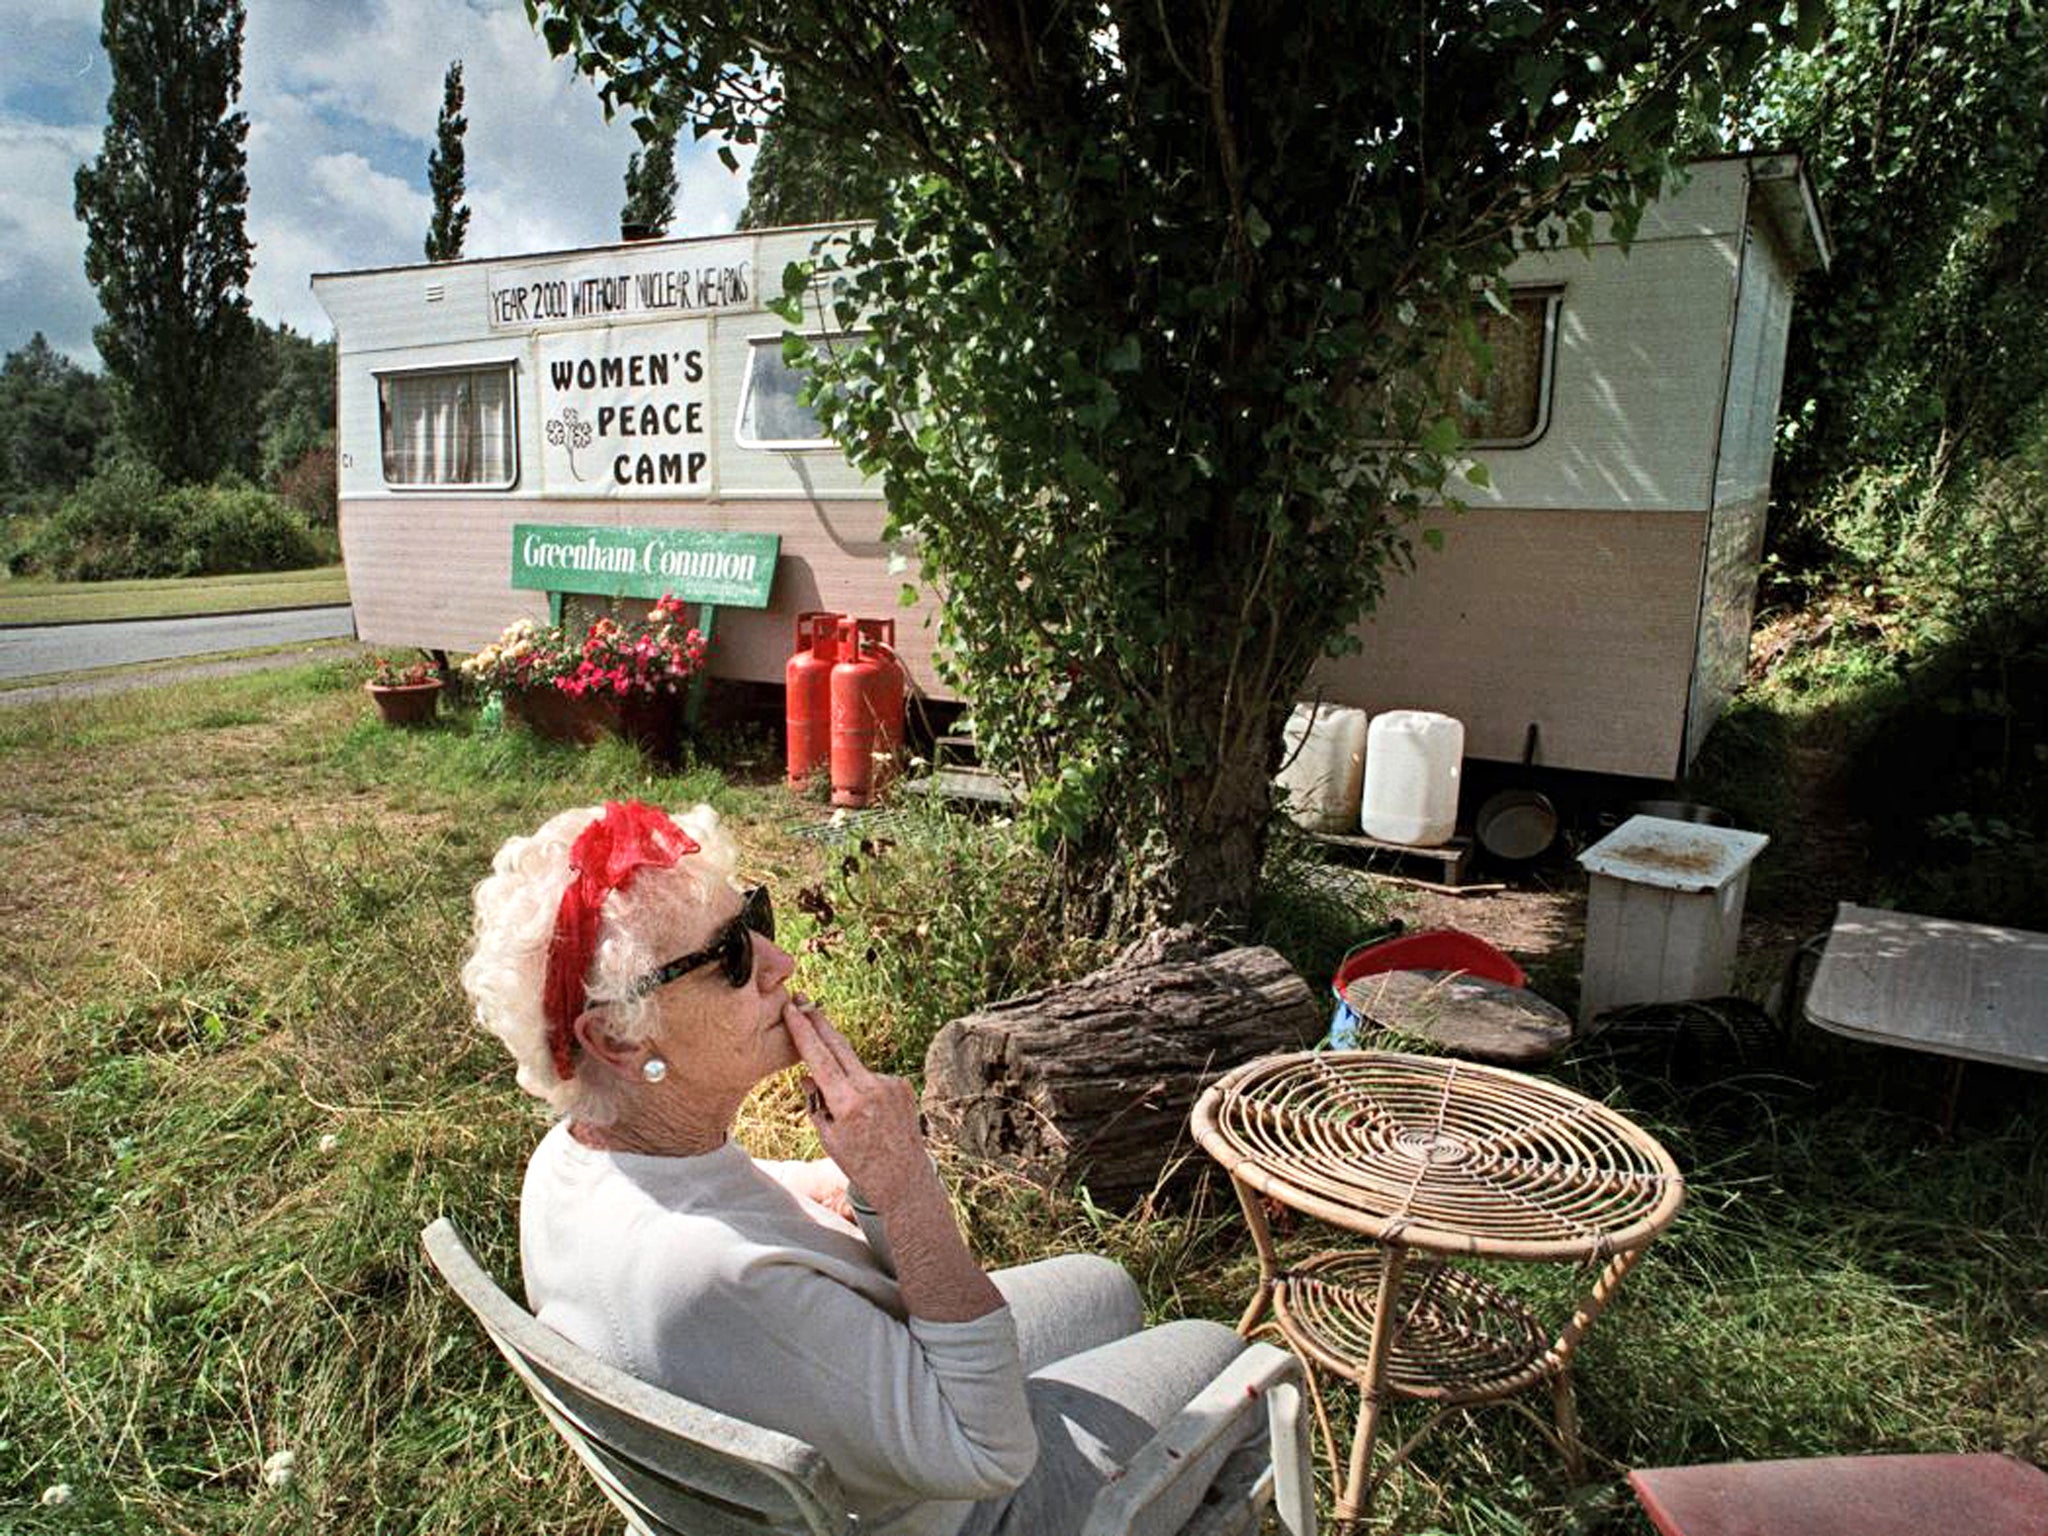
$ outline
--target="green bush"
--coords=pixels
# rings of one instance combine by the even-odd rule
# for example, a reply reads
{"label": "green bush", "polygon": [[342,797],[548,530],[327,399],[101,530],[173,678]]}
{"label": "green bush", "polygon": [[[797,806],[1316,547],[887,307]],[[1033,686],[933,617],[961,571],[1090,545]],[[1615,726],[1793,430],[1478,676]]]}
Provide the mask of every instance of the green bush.
{"label": "green bush", "polygon": [[0,491],[0,574],[25,574],[33,565],[35,547],[44,527],[62,502],[61,493],[46,489]]}
{"label": "green bush", "polygon": [[1878,472],[1858,476],[1836,499],[1832,535],[1889,610],[1885,673],[1857,713],[1857,745],[1846,783],[1854,810],[1885,833],[1878,860],[1886,902],[1935,915],[2035,928],[2048,918],[2048,629],[2048,430],[2037,429],[2021,450],[1955,477],[1938,493],[1909,477]]}
{"label": "green bush", "polygon": [[323,554],[304,517],[272,493],[245,486],[231,487],[217,485],[180,488],[169,496],[178,539],[180,575],[193,575],[297,569],[322,564]]}
{"label": "green bush", "polygon": [[824,882],[795,891],[785,941],[800,958],[805,987],[832,1003],[835,1019],[871,1058],[900,1073],[920,1071],[927,1044],[944,1023],[988,1004],[1079,976],[1110,958],[1108,947],[1072,934],[1060,911],[1057,874],[1051,862],[1008,820],[978,821],[925,802],[895,810],[871,832],[849,827]]}
{"label": "green bush", "polygon": [[105,464],[78,485],[43,526],[29,550],[27,564],[40,573],[67,579],[95,580],[178,575],[175,535],[161,477],[151,467],[137,460],[119,459]]}
{"label": "green bush", "polygon": [[275,495],[243,485],[190,486],[167,490],[153,469],[134,461],[118,461],[100,468],[61,503],[13,565],[57,577],[85,581],[205,575],[306,568],[331,560],[331,541],[320,541],[300,515]]}
{"label": "green bush", "polygon": [[2043,429],[2018,453],[1983,466],[1953,493],[1931,500],[1899,553],[1900,580],[1925,583],[1935,612],[1948,631],[2008,661],[2035,647],[2048,610],[2048,454],[2048,429]]}
{"label": "green bush", "polygon": [[2048,423],[2012,455],[1978,464],[1936,488],[1921,469],[1867,467],[1845,477],[1819,506],[1817,517],[1834,551],[1833,569],[1837,582],[1883,587],[1914,620],[1902,637],[1906,649],[1917,654],[1962,639],[2010,651],[2048,609],[2048,471]]}

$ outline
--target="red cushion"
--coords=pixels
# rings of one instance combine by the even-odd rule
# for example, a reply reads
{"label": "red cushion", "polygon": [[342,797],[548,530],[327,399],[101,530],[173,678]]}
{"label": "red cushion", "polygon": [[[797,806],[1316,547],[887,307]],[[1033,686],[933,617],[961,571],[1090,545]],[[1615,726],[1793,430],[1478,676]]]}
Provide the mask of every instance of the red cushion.
{"label": "red cushion", "polygon": [[1639,1469],[1628,1475],[1640,1503],[1662,1536],[1950,1536],[2048,1536],[2048,1474],[2021,1460],[2000,1454],[1855,1456]]}

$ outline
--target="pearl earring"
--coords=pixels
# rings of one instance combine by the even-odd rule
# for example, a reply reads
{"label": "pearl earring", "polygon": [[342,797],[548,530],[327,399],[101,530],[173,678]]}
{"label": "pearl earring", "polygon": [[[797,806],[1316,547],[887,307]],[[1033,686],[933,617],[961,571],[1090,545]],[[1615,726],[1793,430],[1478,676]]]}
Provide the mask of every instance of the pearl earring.
{"label": "pearl earring", "polygon": [[667,1063],[661,1057],[650,1057],[643,1064],[641,1071],[644,1078],[649,1084],[658,1083],[664,1080],[668,1071]]}

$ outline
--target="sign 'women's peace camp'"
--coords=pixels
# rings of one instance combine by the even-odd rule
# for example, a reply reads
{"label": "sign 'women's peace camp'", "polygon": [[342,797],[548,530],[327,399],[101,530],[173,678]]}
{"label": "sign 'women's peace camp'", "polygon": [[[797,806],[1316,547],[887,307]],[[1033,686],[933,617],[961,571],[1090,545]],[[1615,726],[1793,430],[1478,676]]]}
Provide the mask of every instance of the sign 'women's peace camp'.
{"label": "sign 'women's peace camp'", "polygon": [[548,493],[603,497],[703,497],[711,493],[708,381],[709,332],[705,321],[609,327],[542,336],[537,347],[543,487]]}

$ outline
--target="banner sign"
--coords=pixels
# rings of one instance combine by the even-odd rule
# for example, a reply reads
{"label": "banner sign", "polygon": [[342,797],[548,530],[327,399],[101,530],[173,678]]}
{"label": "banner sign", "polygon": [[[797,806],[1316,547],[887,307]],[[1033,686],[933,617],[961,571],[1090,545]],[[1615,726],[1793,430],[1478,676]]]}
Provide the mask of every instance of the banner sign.
{"label": "banner sign", "polygon": [[717,310],[755,308],[752,239],[743,237],[731,240],[615,251],[599,257],[494,269],[489,275],[488,318],[490,330],[524,332],[624,320],[703,315]]}
{"label": "banner sign", "polygon": [[669,593],[687,602],[758,609],[766,609],[779,552],[780,535],[746,532],[522,524],[513,526],[512,585],[517,589],[655,598]]}
{"label": "banner sign", "polygon": [[541,481],[544,492],[582,496],[675,498],[709,496],[712,488],[708,386],[709,328],[703,321],[597,329],[542,337],[538,349],[538,396],[541,424]]}

